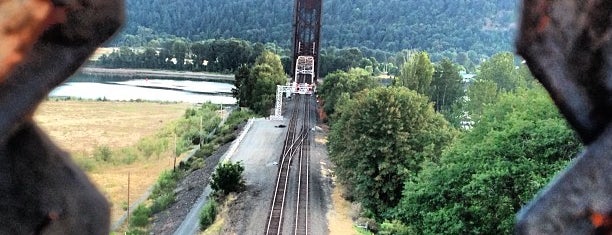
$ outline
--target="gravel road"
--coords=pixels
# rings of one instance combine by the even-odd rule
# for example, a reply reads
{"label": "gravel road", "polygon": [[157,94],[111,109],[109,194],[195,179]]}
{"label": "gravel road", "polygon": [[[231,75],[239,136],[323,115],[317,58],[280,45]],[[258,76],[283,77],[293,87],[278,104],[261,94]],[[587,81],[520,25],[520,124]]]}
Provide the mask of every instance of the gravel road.
{"label": "gravel road", "polygon": [[[273,121],[260,119],[255,122],[249,133],[245,138],[234,156],[233,161],[242,161],[245,166],[246,190],[238,195],[237,199],[230,207],[229,216],[226,220],[222,234],[265,234],[278,168],[277,162],[279,161],[286,132],[286,128],[280,128],[274,127],[281,124],[288,125],[288,120],[280,121]],[[327,211],[330,207],[330,199],[331,184],[329,180],[322,177],[321,172],[322,161],[327,158],[325,145],[311,143],[310,183],[309,230],[309,234],[323,235],[328,234],[328,228],[326,216]],[[286,214],[295,214],[295,203],[286,205]],[[285,114],[294,107],[290,100],[286,106]],[[292,224],[291,220],[286,220],[284,227],[290,230]],[[292,191],[288,191],[289,198],[296,193]],[[298,166],[294,162],[292,170]]]}

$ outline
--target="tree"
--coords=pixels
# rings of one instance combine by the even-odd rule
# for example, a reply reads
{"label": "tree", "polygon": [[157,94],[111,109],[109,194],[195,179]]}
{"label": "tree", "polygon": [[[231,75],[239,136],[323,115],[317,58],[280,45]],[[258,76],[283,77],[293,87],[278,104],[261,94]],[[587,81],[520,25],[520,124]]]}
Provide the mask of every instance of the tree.
{"label": "tree", "polygon": [[543,187],[557,171],[561,170],[580,149],[580,143],[566,123],[560,116],[545,92],[541,89],[535,90],[520,90],[516,93],[502,93],[500,100],[485,111],[480,122],[475,125],[472,131],[463,136],[443,152],[439,162],[427,162],[417,177],[406,181],[402,199],[395,211],[395,218],[400,220],[419,234],[510,234],[514,223],[514,218],[521,206],[528,202],[535,193]]}
{"label": "tree", "polygon": [[443,111],[450,111],[451,107],[464,96],[464,91],[462,78],[456,65],[452,63],[449,59],[445,58],[435,66],[435,70],[429,92],[430,98],[434,103],[435,110],[439,112]]}
{"label": "tree", "polygon": [[355,68],[348,71],[349,72],[338,71],[328,75],[320,86],[319,91],[320,96],[324,101],[324,110],[328,115],[332,115],[335,111],[335,107],[340,96],[344,93],[348,94],[349,97],[365,89],[373,88],[379,85],[376,79],[371,74],[371,73],[363,69]]}
{"label": "tree", "polygon": [[238,68],[235,74],[234,86],[235,86],[232,90],[232,95],[237,101],[238,107],[249,107],[251,95],[254,87],[254,79],[251,79],[250,73],[250,69],[247,65],[243,65]]}
{"label": "tree", "polygon": [[357,94],[351,99],[341,98],[337,106],[337,113],[329,135],[329,150],[330,158],[336,166],[336,172],[339,180],[347,186],[353,197],[375,216],[380,217],[386,213],[399,202],[404,182],[420,171],[421,163],[425,160],[436,160],[442,149],[453,137],[454,131],[442,117],[434,111],[427,98],[415,92],[402,87],[384,88],[380,87],[369,90],[365,90]]}
{"label": "tree", "polygon": [[468,100],[466,103],[466,110],[469,114],[471,119],[472,120],[477,122],[484,111],[486,106],[496,102],[498,97],[497,86],[493,81],[487,80],[478,79],[471,84],[468,88],[467,93]]}
{"label": "tree", "polygon": [[186,42],[178,39],[173,41],[171,48],[171,50],[173,54],[176,59],[176,69],[179,70],[183,70],[185,63],[186,54],[187,54],[189,48]]}
{"label": "tree", "polygon": [[480,70],[477,75],[478,79],[492,81],[497,85],[497,89],[501,91],[513,91],[517,88],[525,85],[524,76],[520,76],[519,71],[516,67],[514,60],[514,55],[509,52],[503,52],[496,54],[488,60],[482,63],[480,67]]}
{"label": "tree", "polygon": [[244,169],[241,162],[231,163],[233,162],[224,162],[216,168],[215,172],[212,175],[211,187],[216,193],[227,194],[231,192],[238,192],[244,185],[244,180],[242,176]]}
{"label": "tree", "polygon": [[429,87],[431,83],[434,70],[433,64],[431,62],[427,53],[423,51],[421,52],[417,52],[410,54],[408,60],[404,63],[400,73],[396,80],[396,85],[403,86],[415,91],[421,94],[429,95]]}
{"label": "tree", "polygon": [[254,83],[250,98],[247,98],[249,107],[256,113],[264,116],[268,114],[269,110],[274,104],[276,93],[277,85],[283,85],[287,83],[287,79],[282,66],[279,56],[269,51],[264,51],[256,60],[256,64],[252,69],[249,84],[250,82]]}

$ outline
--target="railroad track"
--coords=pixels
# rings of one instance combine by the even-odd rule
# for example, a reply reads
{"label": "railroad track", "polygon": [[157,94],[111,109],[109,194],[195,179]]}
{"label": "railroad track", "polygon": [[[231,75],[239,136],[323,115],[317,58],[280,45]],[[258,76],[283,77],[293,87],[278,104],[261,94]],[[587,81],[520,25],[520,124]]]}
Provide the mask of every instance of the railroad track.
{"label": "railroad track", "polygon": [[298,177],[296,196],[296,208],[294,216],[294,234],[308,234],[308,175],[310,140],[309,135],[311,115],[310,108],[311,101],[308,96],[296,95],[294,108],[291,117],[284,143],[283,150],[280,158],[280,162],[274,194],[266,228],[266,234],[281,234],[284,220],[288,215],[284,214],[287,195],[287,190],[292,182],[290,182],[291,166],[294,160],[298,163],[297,171]]}

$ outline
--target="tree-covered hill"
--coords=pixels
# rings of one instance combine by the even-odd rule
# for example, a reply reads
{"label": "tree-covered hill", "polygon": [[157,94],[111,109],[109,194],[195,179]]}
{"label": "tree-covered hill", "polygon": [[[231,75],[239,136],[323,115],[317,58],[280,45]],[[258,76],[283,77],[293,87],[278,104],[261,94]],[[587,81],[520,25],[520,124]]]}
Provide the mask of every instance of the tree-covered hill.
{"label": "tree-covered hill", "polygon": [[[492,54],[498,51],[511,49],[516,11],[518,0],[391,0],[385,1],[363,0],[323,0],[323,47],[364,47],[389,51],[398,51],[404,49],[416,49],[427,50],[433,53],[448,52],[467,52],[472,51],[478,54]],[[235,37],[255,42],[273,42],[287,48],[290,43],[293,8],[293,0],[225,0],[221,1],[201,0],[127,0],[129,22],[125,30],[126,34],[134,35],[141,40],[159,35],[174,35],[194,40]]]}

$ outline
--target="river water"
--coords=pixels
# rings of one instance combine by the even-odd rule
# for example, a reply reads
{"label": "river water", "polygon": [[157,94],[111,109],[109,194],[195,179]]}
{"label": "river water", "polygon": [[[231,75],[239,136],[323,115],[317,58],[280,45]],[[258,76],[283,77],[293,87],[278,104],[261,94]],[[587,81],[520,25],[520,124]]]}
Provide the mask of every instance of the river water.
{"label": "river water", "polygon": [[52,91],[49,96],[52,97],[69,97],[87,99],[102,99],[120,101],[140,100],[147,101],[201,103],[210,102],[217,104],[235,104],[236,100],[231,96],[232,84],[215,82],[173,79],[133,79],[124,77],[77,75]]}

